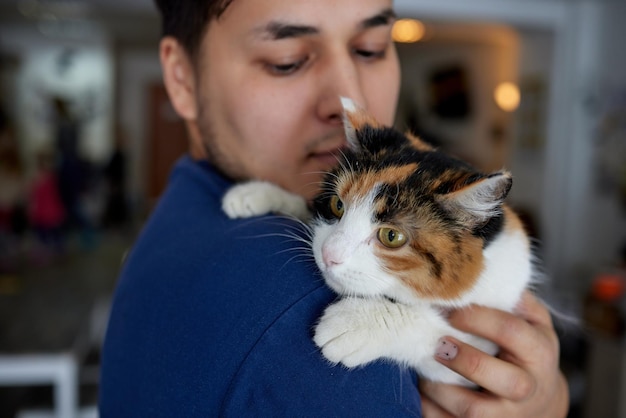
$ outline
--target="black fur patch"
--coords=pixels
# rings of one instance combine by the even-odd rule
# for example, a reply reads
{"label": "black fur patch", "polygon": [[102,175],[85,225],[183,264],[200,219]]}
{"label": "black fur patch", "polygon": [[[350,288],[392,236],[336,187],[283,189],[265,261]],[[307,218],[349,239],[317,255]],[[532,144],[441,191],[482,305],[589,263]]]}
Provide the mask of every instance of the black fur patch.
{"label": "black fur patch", "polygon": [[486,248],[495,238],[502,230],[504,223],[504,216],[501,212],[500,214],[491,218],[483,225],[479,227],[472,231],[473,235],[478,237],[483,240],[483,248]]}

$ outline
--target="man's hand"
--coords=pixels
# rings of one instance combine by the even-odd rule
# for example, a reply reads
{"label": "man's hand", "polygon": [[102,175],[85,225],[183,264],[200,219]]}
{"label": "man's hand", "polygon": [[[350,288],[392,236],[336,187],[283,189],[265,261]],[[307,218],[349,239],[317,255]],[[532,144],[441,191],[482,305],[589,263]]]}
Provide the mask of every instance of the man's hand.
{"label": "man's hand", "polygon": [[420,391],[422,395],[424,416],[428,418],[448,417],[519,418],[558,418],[566,416],[569,406],[568,384],[559,368],[559,342],[549,313],[545,306],[526,291],[517,311],[519,316],[496,310],[477,306],[452,313],[450,323],[458,329],[481,336],[498,344],[502,349],[497,357],[493,357],[457,340],[446,337],[447,341],[456,346],[456,356],[450,359],[436,358],[443,364],[479,385],[483,390],[477,391],[455,386],[422,381]]}

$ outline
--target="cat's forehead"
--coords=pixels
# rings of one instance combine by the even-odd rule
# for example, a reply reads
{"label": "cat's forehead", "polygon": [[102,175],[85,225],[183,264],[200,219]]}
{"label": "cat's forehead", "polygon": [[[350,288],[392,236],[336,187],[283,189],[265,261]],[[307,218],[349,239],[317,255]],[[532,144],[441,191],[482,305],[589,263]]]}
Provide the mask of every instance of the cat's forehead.
{"label": "cat's forehead", "polygon": [[349,159],[335,173],[335,191],[344,198],[365,196],[373,189],[382,185],[393,186],[393,193],[398,193],[398,188],[415,196],[423,195],[444,194],[460,189],[483,176],[480,172],[470,169],[462,163],[456,164],[450,161],[441,161],[441,154],[433,151],[425,152],[419,151],[410,155],[388,155],[383,152],[376,155],[377,158],[363,158],[357,155]]}
{"label": "cat's forehead", "polygon": [[403,182],[414,173],[417,167],[417,163],[385,167],[379,170],[370,169],[362,171],[357,175],[353,172],[345,172],[349,175],[338,176],[337,189],[338,194],[345,200],[361,200],[372,195],[372,191],[377,192],[382,185],[395,184],[399,184]]}

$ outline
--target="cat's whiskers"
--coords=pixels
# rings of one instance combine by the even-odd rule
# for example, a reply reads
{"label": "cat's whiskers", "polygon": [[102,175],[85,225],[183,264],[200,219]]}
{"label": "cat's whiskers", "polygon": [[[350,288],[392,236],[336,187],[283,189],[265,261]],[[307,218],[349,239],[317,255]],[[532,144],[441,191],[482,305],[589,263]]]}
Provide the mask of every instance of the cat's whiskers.
{"label": "cat's whiskers", "polygon": [[[324,178],[324,179],[317,181],[307,183],[305,187],[315,187],[317,191],[318,190],[323,190],[324,186],[332,186],[332,182]],[[334,177],[337,182],[340,178],[339,176],[333,173],[325,173],[327,174],[332,177]]]}
{"label": "cat's whiskers", "polygon": [[[248,239],[253,239],[271,237],[281,237],[286,238],[290,241],[298,241],[303,243],[310,247],[312,243],[312,238],[313,232],[312,227],[308,224],[295,217],[287,215],[277,215],[270,218],[266,217],[259,217],[253,218],[239,226],[240,228],[253,222],[264,222],[271,225],[279,226],[284,228],[284,233],[276,232],[264,234],[258,234],[247,236],[242,236],[239,238]],[[280,222],[285,220],[290,222]],[[295,225],[291,222],[294,222],[298,225]]]}
{"label": "cat's whiskers", "polygon": [[[305,172],[301,174],[304,175],[309,175],[316,174],[327,175],[331,175],[335,177],[337,177],[338,176],[330,171],[311,171],[309,172]],[[312,182],[308,184],[315,184],[320,182]]]}
{"label": "cat's whiskers", "polygon": [[[296,246],[289,248],[278,251],[278,252],[275,253],[277,254],[297,253],[291,258],[296,258],[300,257],[310,259],[314,259],[313,255],[308,246]],[[292,259],[288,260],[289,261]]]}
{"label": "cat's whiskers", "polygon": [[[343,286],[344,290],[342,293],[343,296],[371,299],[379,299],[387,297],[382,290],[382,289],[387,286],[387,281],[378,275],[359,270],[358,273],[358,284],[351,286],[349,282],[353,279],[347,279],[348,286],[345,285],[346,280],[341,280],[344,282]],[[374,292],[370,292],[366,295],[354,289],[363,287],[362,283],[374,284]]]}
{"label": "cat's whiskers", "polygon": [[[255,217],[251,218],[248,218],[237,224],[236,224],[231,228],[232,230],[243,229],[247,228],[251,225],[259,222],[263,222],[267,221],[267,218],[263,217]],[[283,224],[278,224],[281,225]]]}
{"label": "cat's whiskers", "polygon": [[[340,160],[338,157],[338,161],[341,168],[345,171],[352,173],[354,172],[354,168],[351,163],[350,159],[348,159],[344,151],[343,150],[339,150],[340,153],[342,157]],[[349,167],[346,167],[345,163],[347,163]]]}
{"label": "cat's whiskers", "polygon": [[339,176],[336,174],[330,171],[312,171],[310,172],[306,172],[301,174],[306,175],[319,174],[323,176],[320,180],[316,181],[312,181],[306,184],[305,187],[317,186],[319,189],[322,185],[326,184],[330,183],[326,180],[325,180],[327,176],[333,177],[337,180],[339,180]]}
{"label": "cat's whiskers", "polygon": [[302,262],[300,263],[311,262],[313,259],[313,257],[306,254],[296,254],[290,258],[286,261],[285,262],[281,268],[283,268],[289,264],[293,262]]}
{"label": "cat's whiskers", "polygon": [[[361,275],[368,279],[369,282],[372,283],[377,283],[386,284],[386,281],[380,276],[382,275],[376,275],[369,273],[365,273],[365,272],[361,274]],[[383,296],[382,294],[379,296]]]}
{"label": "cat's whiskers", "polygon": [[307,234],[306,236],[302,236],[296,233],[296,232],[286,231],[288,232],[280,235],[281,236],[287,238],[294,241],[300,242],[307,245],[309,248],[311,247],[313,238],[311,234]]}
{"label": "cat's whiskers", "polygon": [[294,231],[285,230],[285,232],[280,233],[280,232],[264,234],[259,234],[243,238],[255,239],[259,238],[278,237],[286,238],[286,242],[298,242],[305,245],[295,245],[276,252],[276,255],[294,252],[297,253],[287,260],[285,262],[281,267],[281,270],[283,268],[295,260],[301,262],[314,261],[314,257],[311,251],[312,239],[310,228],[307,227],[305,231],[306,235],[304,236],[301,235],[302,230],[297,230],[294,226]]}
{"label": "cat's whiskers", "polygon": [[301,246],[297,246],[278,251],[276,254],[283,254],[293,252],[299,252],[303,253],[308,257],[313,257],[313,255],[309,249],[308,247]]}
{"label": "cat's whiskers", "polygon": [[327,199],[331,198],[335,193],[331,191],[328,191],[321,193],[318,195],[320,198]]}

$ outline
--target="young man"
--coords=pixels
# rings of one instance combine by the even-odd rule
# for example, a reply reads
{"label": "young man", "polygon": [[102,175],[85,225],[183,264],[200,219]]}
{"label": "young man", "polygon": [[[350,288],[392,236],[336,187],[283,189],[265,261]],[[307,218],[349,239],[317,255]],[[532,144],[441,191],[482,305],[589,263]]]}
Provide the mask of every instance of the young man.
{"label": "young man", "polygon": [[311,328],[334,296],[316,273],[313,263],[293,260],[297,241],[284,238],[286,229],[297,232],[297,227],[271,217],[240,221],[228,220],[221,210],[221,197],[234,180],[264,178],[310,199],[322,174],[337,162],[334,156],[344,145],[339,96],[350,97],[384,123],[392,125],[399,86],[399,67],[390,32],[394,17],[391,0],[265,0],[199,1],[157,0],[164,19],[164,36],[160,48],[165,84],[176,111],[185,119],[191,137],[190,156],[177,163],[167,189],[127,260],[115,298],[103,355],[100,407],[102,417],[147,416],[422,416],[565,417],[568,402],[566,385],[558,367],[558,342],[546,309],[528,294],[524,300],[522,318],[480,307],[451,315],[452,323],[461,329],[488,337],[503,347],[501,356],[495,359],[459,342],[456,358],[442,362],[485,388],[480,392],[439,384],[423,383],[421,402],[414,373],[381,361],[351,371],[328,363],[311,341]]}

